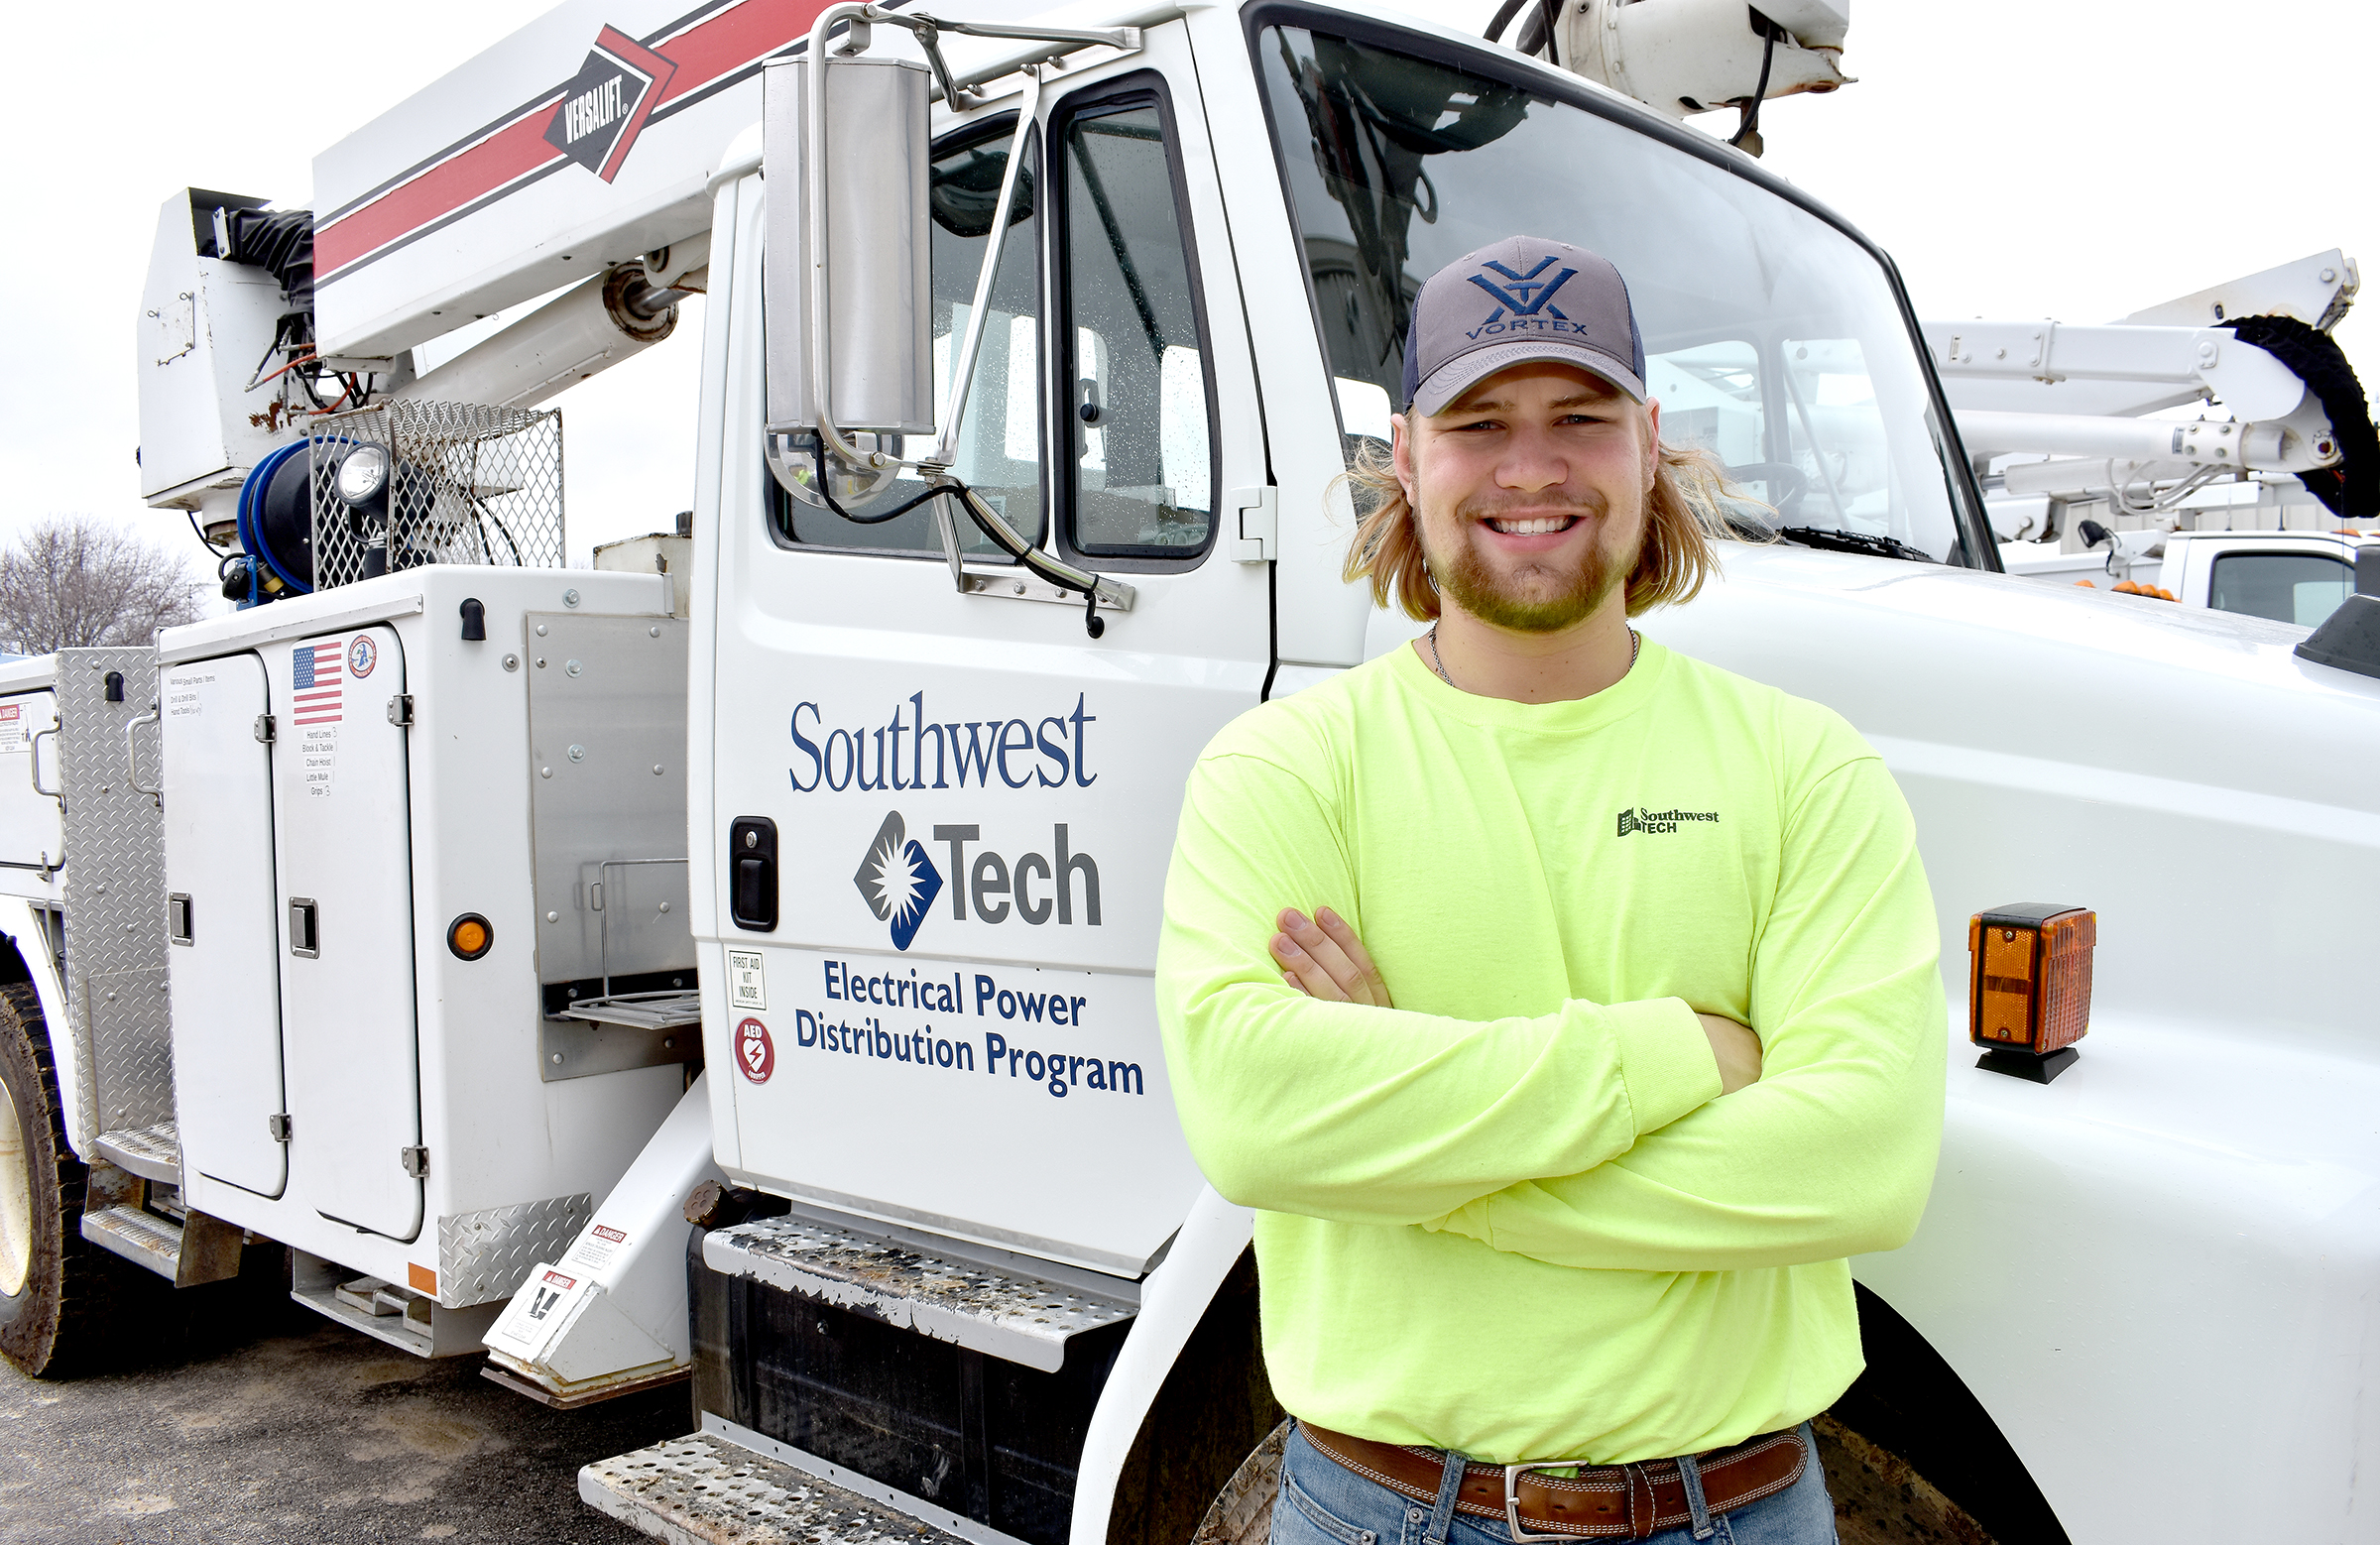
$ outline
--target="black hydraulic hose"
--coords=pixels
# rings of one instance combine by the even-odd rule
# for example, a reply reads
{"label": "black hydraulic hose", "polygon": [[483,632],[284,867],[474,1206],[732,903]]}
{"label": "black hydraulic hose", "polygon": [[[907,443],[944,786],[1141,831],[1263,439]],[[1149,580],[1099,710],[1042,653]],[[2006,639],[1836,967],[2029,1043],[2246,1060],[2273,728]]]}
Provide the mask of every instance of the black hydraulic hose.
{"label": "black hydraulic hose", "polygon": [[1527,4],[1529,0],[1503,0],[1501,4],[1483,35],[1485,41],[1497,42],[1515,15]]}
{"label": "black hydraulic hose", "polygon": [[1755,13],[1765,40],[1760,70],[1755,92],[1743,111],[1738,131],[1727,142],[1741,149],[1746,139],[1756,137],[1760,110],[1770,78],[1776,42],[1781,29],[1776,23]]}
{"label": "black hydraulic hose", "polygon": [[503,536],[512,555],[514,566],[525,566],[518,546],[504,523],[489,510],[484,499],[473,497],[470,502],[481,525],[482,549],[486,548],[486,525],[492,522]]}
{"label": "black hydraulic hose", "polygon": [[1542,0],[1542,41],[1546,59],[1550,62],[1560,66],[1561,62],[1557,34],[1559,22],[1561,0]]}
{"label": "black hydraulic hose", "polygon": [[2380,429],[2375,428],[2365,394],[2342,350],[2330,335],[2286,314],[2229,318],[2214,325],[2230,329],[2240,341],[2266,350],[2301,379],[2320,402],[2329,422],[2341,457],[2336,465],[2297,474],[2301,482],[2338,519],[2352,521],[2380,520]]}
{"label": "black hydraulic hose", "polygon": [[[822,435],[812,446],[817,473],[816,493],[830,511],[850,523],[863,526],[883,524],[920,507],[946,490],[940,485],[930,485],[925,492],[887,511],[868,515],[854,514],[836,501],[829,489]],[[952,486],[964,488],[953,479]]]}
{"label": "black hydraulic hose", "polygon": [[973,524],[1019,565],[1060,590],[1083,590],[1086,604],[1085,629],[1094,640],[1104,635],[1105,621],[1097,616],[1097,585],[1087,588],[1055,565],[1033,545],[989,516],[986,510],[979,508],[980,497],[968,486],[945,471],[924,492],[885,513],[861,516],[845,510],[827,490],[823,439],[812,446],[820,482],[816,492],[829,510],[855,525],[880,525],[941,496],[955,496]]}

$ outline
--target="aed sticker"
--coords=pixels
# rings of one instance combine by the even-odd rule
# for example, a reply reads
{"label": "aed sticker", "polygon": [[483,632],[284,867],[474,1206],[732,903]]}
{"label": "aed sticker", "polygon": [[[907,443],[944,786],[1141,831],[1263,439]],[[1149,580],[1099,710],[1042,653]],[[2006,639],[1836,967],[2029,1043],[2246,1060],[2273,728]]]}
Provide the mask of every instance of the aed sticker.
{"label": "aed sticker", "polygon": [[331,796],[339,728],[334,724],[309,726],[301,729],[298,746],[301,782],[308,797],[325,798]]}
{"label": "aed sticker", "polygon": [[768,1028],[759,1018],[747,1017],[737,1027],[736,1059],[740,1070],[748,1080],[757,1084],[766,1083],[774,1070],[774,1050]]}
{"label": "aed sticker", "polygon": [[359,636],[351,642],[347,654],[349,672],[352,677],[360,679],[371,674],[377,663],[377,647],[369,636]]}
{"label": "aed sticker", "polygon": [[200,688],[215,682],[216,676],[212,671],[170,674],[167,679],[165,711],[167,717],[194,717],[203,715],[204,701]]}
{"label": "aed sticker", "polygon": [[588,1237],[577,1242],[564,1262],[591,1270],[598,1270],[610,1263],[617,1247],[624,1245],[627,1239],[625,1232],[599,1224],[591,1230]]}
{"label": "aed sticker", "polygon": [[762,952],[729,950],[727,954],[731,997],[730,1008],[737,1010],[764,1010],[768,1009]]}

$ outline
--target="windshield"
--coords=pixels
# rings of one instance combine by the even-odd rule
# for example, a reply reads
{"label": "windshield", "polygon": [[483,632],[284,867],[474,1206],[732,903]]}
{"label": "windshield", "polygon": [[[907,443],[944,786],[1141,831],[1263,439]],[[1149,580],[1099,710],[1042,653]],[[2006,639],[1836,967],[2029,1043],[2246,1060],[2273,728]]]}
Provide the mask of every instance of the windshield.
{"label": "windshield", "polygon": [[1896,298],[1879,262],[1842,231],[1761,186],[1626,126],[1451,64],[1309,29],[1271,26],[1257,34],[1270,117],[1308,264],[1346,434],[1384,437],[1399,393],[1410,302],[1424,279],[1444,265],[1498,238],[1522,233],[1572,242],[1609,258],[1627,282],[1647,356],[1647,386],[1661,405],[1664,439],[1714,451],[1738,482],[1776,508],[1775,525],[1887,538],[1940,560],[1963,561],[1946,445]]}

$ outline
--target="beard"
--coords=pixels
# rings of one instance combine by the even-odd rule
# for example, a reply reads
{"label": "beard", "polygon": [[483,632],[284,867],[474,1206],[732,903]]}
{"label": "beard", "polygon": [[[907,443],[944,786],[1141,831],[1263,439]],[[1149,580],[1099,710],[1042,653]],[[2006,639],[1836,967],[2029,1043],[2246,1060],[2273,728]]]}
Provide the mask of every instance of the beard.
{"label": "beard", "polygon": [[[1625,553],[1612,555],[1599,538],[1576,560],[1545,555],[1529,559],[1508,573],[1498,573],[1467,535],[1473,526],[1498,514],[1492,503],[1477,502],[1458,507],[1454,515],[1458,530],[1466,535],[1449,552],[1435,549],[1424,531],[1423,547],[1430,571],[1444,596],[1479,621],[1512,632],[1545,634],[1566,631],[1595,613],[1635,568],[1642,551],[1647,521],[1638,521],[1636,539]],[[1607,526],[1610,512],[1601,500],[1573,508],[1580,521],[1601,520]]]}

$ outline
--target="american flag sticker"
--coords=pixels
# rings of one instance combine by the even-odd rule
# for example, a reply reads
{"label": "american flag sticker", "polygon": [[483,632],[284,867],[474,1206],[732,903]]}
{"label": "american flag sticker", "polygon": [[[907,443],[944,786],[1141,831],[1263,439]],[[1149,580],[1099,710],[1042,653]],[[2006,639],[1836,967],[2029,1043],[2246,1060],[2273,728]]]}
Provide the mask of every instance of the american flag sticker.
{"label": "american flag sticker", "polygon": [[336,641],[298,647],[293,654],[293,721],[298,725],[339,723],[342,715],[343,646]]}
{"label": "american flag sticker", "polygon": [[292,660],[292,717],[295,726],[302,786],[310,798],[327,798],[332,795],[339,725],[343,709],[343,645],[335,641],[296,648]]}

